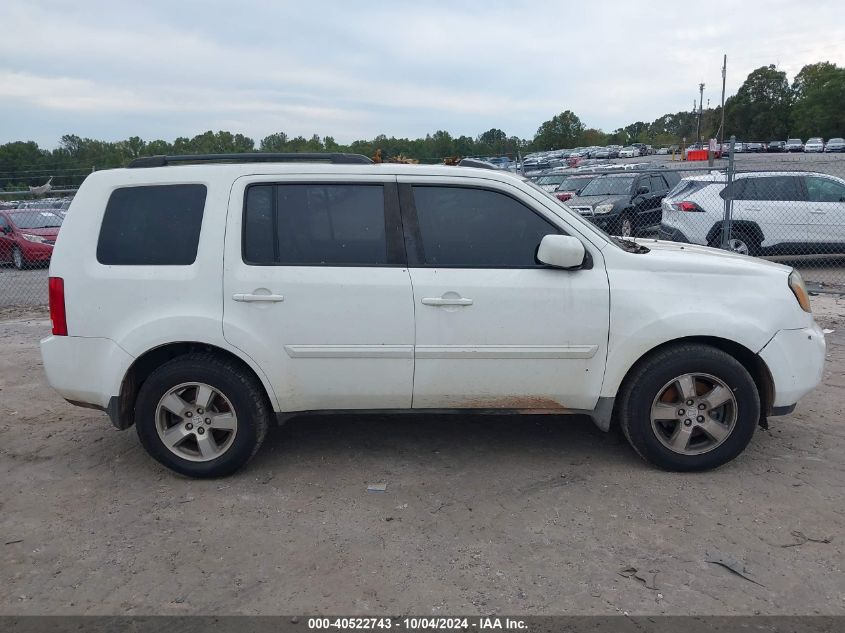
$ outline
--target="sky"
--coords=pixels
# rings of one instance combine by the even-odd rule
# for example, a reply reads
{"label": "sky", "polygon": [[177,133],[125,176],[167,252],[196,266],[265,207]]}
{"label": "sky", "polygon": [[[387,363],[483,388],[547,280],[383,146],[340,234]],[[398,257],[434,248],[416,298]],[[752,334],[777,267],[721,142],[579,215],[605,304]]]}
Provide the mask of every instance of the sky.
{"label": "sky", "polygon": [[29,139],[51,149],[64,133],[112,141],[135,136],[167,139],[222,129],[260,139],[279,130],[291,136],[329,135],[342,143],[378,135],[416,138],[441,129],[474,137],[493,127],[530,139],[542,122],[569,108],[588,126],[609,131],[639,120],[651,121],[665,113],[692,109],[700,81],[705,83],[705,106],[720,103],[722,54],[728,55],[727,96],[735,92],[752,69],[773,63],[792,79],[804,64],[827,60],[845,66],[845,0],[714,0],[693,3],[679,0],[455,1],[231,0],[227,2],[187,0],[74,0],[1,0],[0,19],[0,143]]}

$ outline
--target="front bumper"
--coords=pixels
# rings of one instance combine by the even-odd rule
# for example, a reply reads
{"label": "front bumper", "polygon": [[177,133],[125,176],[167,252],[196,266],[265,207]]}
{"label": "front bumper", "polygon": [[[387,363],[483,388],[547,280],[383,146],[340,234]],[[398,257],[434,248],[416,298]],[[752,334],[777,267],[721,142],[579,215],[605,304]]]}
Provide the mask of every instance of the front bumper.
{"label": "front bumper", "polygon": [[53,246],[48,244],[28,242],[24,243],[22,242],[18,245],[25,260],[29,262],[46,262],[50,261],[53,251]]}
{"label": "front bumper", "polygon": [[768,368],[773,380],[774,388],[774,400],[772,404],[775,414],[780,409],[785,413],[822,381],[826,346],[824,335],[820,327],[814,322],[810,327],[799,329],[779,330],[759,353]]}
{"label": "front bumper", "polygon": [[592,214],[582,213],[582,217],[583,217],[607,232],[611,233],[618,227],[619,221],[619,214],[610,212],[609,214]]}

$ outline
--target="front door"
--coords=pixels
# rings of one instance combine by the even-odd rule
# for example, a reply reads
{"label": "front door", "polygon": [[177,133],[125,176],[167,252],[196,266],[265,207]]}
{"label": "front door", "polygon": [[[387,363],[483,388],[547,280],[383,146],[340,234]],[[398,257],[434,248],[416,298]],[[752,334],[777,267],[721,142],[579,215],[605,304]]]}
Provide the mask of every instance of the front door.
{"label": "front door", "polygon": [[354,183],[327,177],[249,177],[238,179],[232,191],[227,221],[223,287],[225,339],[255,360],[269,378],[283,411],[410,407],[413,375],[414,309],[409,272],[405,266],[395,177],[356,177]]}
{"label": "front door", "polygon": [[416,336],[413,408],[528,409],[591,409],[596,405],[602,381],[608,336],[609,298],[608,280],[599,250],[585,243],[592,254],[590,268],[570,271],[544,267],[534,258],[542,236],[562,232],[558,225],[562,221],[525,194],[496,182],[479,189],[477,178],[457,186],[455,177],[446,180],[399,177],[416,316]]}

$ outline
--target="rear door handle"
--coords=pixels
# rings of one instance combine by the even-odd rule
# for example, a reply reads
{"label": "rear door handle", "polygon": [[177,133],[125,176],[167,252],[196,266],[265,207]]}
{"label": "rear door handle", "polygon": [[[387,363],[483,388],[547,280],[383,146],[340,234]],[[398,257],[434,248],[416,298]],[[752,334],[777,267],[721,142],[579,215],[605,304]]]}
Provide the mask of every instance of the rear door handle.
{"label": "rear door handle", "polygon": [[814,209],[810,211],[811,214],[820,215],[825,215],[826,213],[826,211],[822,209]]}
{"label": "rear door handle", "polygon": [[233,301],[244,302],[280,302],[284,301],[284,295],[268,294],[247,294],[237,293],[232,295]]}
{"label": "rear door handle", "polygon": [[469,306],[473,304],[473,300],[468,298],[422,298],[420,302],[424,305],[435,306]]}

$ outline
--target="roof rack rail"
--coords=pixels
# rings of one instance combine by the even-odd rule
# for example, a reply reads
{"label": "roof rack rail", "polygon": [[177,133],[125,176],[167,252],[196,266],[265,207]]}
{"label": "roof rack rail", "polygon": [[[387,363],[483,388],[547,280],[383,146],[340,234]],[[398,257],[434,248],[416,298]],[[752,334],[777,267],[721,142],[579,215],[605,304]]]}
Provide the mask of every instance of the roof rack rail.
{"label": "roof rack rail", "polygon": [[244,153],[205,154],[197,155],[175,155],[171,156],[159,155],[138,158],[134,159],[127,164],[127,168],[143,168],[160,167],[178,164],[215,162],[230,163],[265,162],[327,162],[333,164],[373,164],[372,160],[364,155],[348,153],[273,153],[251,152]]}

